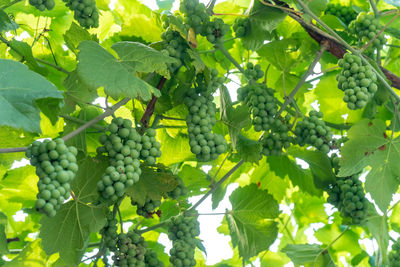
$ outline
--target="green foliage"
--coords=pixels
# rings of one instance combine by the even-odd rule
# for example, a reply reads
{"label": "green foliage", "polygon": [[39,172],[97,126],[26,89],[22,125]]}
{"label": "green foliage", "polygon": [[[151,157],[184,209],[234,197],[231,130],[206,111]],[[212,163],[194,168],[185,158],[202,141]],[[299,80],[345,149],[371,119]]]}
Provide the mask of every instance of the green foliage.
{"label": "green foliage", "polygon": [[[399,245],[390,242],[400,231],[398,196],[399,174],[399,79],[400,68],[398,4],[393,1],[327,0],[267,1],[208,1],[190,0],[172,1],[36,0],[22,1],[0,0],[0,266],[209,266],[208,261],[216,262],[213,266],[283,266],[288,263],[298,266],[394,266]],[[212,247],[214,239],[202,233],[213,228],[230,237],[231,259],[219,252],[226,249]],[[168,233],[173,246],[168,252],[161,242],[163,233]],[[211,215],[225,216],[220,224],[207,226]],[[217,262],[210,249],[217,251],[224,260]],[[229,197],[231,207],[224,206]]]}

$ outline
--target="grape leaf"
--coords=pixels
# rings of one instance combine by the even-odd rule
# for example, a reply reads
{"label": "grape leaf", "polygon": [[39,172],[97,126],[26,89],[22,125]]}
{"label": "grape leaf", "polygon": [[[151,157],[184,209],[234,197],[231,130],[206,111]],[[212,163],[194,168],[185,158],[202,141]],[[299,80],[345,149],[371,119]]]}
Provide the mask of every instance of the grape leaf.
{"label": "grape leaf", "polygon": [[89,203],[94,201],[98,199],[97,183],[102,177],[108,165],[108,158],[101,156],[95,158],[87,157],[78,161],[78,171],[74,179],[71,183],[71,188],[74,193],[76,200],[85,203]]}
{"label": "grape leaf", "polygon": [[366,219],[365,226],[367,226],[369,230],[372,235],[377,241],[380,253],[376,260],[377,266],[382,266],[383,262],[386,262],[387,250],[389,243],[390,236],[389,235],[389,229],[387,221],[387,215],[382,216],[377,213],[374,207],[371,204],[368,208],[368,216]]}
{"label": "grape leaf", "polygon": [[313,244],[290,244],[281,250],[293,261],[293,263],[297,265],[312,264],[309,266],[318,267],[330,267],[337,266],[333,262],[328,252],[323,250],[319,245]]}
{"label": "grape leaf", "polygon": [[119,42],[112,45],[112,49],[116,51],[121,61],[122,61],[126,64],[128,64],[134,69],[139,72],[145,72],[149,73],[154,71],[168,79],[170,79],[170,75],[167,63],[168,64],[177,62],[177,60],[171,57],[167,56],[160,52],[150,47],[138,42],[130,42],[126,41],[124,42]]}
{"label": "grape leaf", "polygon": [[0,9],[0,32],[7,31],[14,31],[20,26],[14,22],[8,15],[7,13],[2,10],[4,9]]}
{"label": "grape leaf", "polygon": [[221,98],[220,96],[221,110],[221,119],[225,125],[227,125],[229,130],[229,134],[231,139],[232,147],[236,149],[236,145],[241,129],[250,124],[249,110],[248,107],[244,105],[240,105],[235,107],[232,106],[232,103],[228,89],[224,85],[220,90]]}
{"label": "grape leaf", "polygon": [[277,201],[265,190],[259,190],[255,184],[253,184],[240,188],[238,188],[233,192],[229,198],[232,205],[232,210],[226,216],[228,223],[233,245],[234,247],[238,247],[240,256],[246,260],[257,255],[262,251],[267,250],[277,237],[278,231],[277,223],[272,220],[279,216],[279,207]]}
{"label": "grape leaf", "polygon": [[261,160],[261,155],[262,147],[260,142],[249,139],[240,134],[239,134],[237,142],[237,149],[238,153],[243,160],[247,162],[257,163]]}
{"label": "grape leaf", "polygon": [[366,177],[365,187],[380,209],[385,212],[389,204],[392,199],[392,195],[396,192],[399,184],[399,179],[400,167],[397,163],[400,159],[400,139],[393,139],[386,137],[386,126],[384,122],[378,119],[371,121],[365,120],[361,121],[352,127],[349,131],[349,139],[344,145],[341,152],[342,156],[340,163],[341,166],[339,176],[345,177],[359,172],[368,165],[372,168]]}
{"label": "grape leaf", "polygon": [[251,6],[246,13],[248,14],[249,24],[249,31],[243,39],[242,37],[244,47],[248,48],[247,49],[256,51],[263,45],[265,40],[269,40],[271,36],[270,32],[271,33],[278,25],[281,22],[285,19],[286,15],[285,13],[278,9],[264,5],[258,1],[253,1]]}
{"label": "grape leaf", "polygon": [[0,125],[5,125],[17,128],[21,128],[26,131],[31,132],[41,132],[40,125],[40,111],[35,102],[41,99],[57,99],[59,102],[62,98],[62,93],[52,84],[43,77],[29,70],[28,67],[21,63],[5,59],[0,59]]}
{"label": "grape leaf", "polygon": [[324,189],[327,189],[329,185],[335,182],[336,178],[332,170],[331,162],[330,161],[326,154],[319,151],[315,151],[293,147],[289,147],[288,153],[294,157],[299,158],[307,162],[314,177],[314,181],[317,186]]}
{"label": "grape leaf", "polygon": [[80,43],[85,40],[90,41],[88,40],[98,41],[96,35],[92,35],[85,29],[79,26],[74,22],[73,21],[69,29],[65,32],[64,37],[65,43],[68,48],[76,55],[78,55],[78,51],[77,48]]}
{"label": "grape leaf", "polygon": [[167,171],[158,171],[152,167],[146,166],[141,166],[142,173],[140,177],[139,181],[132,186],[128,188],[126,192],[128,196],[129,196],[140,205],[144,205],[147,196],[148,197],[153,200],[160,200],[163,195],[168,192],[171,191],[178,186],[178,181],[176,177],[171,173]]}
{"label": "grape leaf", "polygon": [[122,96],[133,98],[140,98],[146,101],[151,99],[153,93],[157,97],[161,96],[160,91],[150,85],[132,74],[136,71],[127,62],[117,59],[100,45],[93,41],[82,41],[78,47],[80,51],[78,56],[79,60],[77,70],[81,79],[90,86],[97,88],[103,86],[106,94],[117,100]]}
{"label": "grape leaf", "polygon": [[25,42],[20,41],[13,39],[13,40],[9,42],[11,48],[10,53],[12,56],[18,60],[19,60],[23,59],[31,70],[35,71],[43,75],[44,77],[48,73],[47,69],[41,66],[39,66],[35,58],[33,57],[32,48]]}
{"label": "grape leaf", "polygon": [[275,172],[275,174],[283,178],[287,175],[293,184],[311,195],[321,196],[323,191],[315,187],[314,181],[311,172],[308,170],[303,169],[294,161],[285,156],[276,157],[274,156],[267,157],[267,161],[270,165],[270,169]]}
{"label": "grape leaf", "polygon": [[7,217],[4,213],[0,212],[0,255],[3,255],[7,253],[8,251],[7,239],[5,229],[6,231],[7,221]]}
{"label": "grape leaf", "polygon": [[104,206],[89,206],[78,201],[72,200],[62,205],[55,217],[50,218],[44,215],[40,221],[41,226],[39,235],[42,239],[42,247],[48,255],[58,252],[62,260],[69,266],[73,266],[78,265],[88,244],[90,233],[98,232],[106,223],[106,218],[107,208]]}

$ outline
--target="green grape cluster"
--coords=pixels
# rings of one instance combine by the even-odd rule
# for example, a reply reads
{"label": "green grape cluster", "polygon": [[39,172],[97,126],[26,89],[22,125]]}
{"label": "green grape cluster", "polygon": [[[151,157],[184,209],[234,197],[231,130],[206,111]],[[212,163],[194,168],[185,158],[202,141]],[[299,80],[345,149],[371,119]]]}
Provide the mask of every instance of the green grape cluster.
{"label": "green grape cluster", "polygon": [[174,70],[178,69],[179,67],[183,65],[184,61],[188,58],[188,55],[186,51],[189,47],[186,41],[182,37],[179,32],[175,31],[170,28],[167,28],[166,31],[161,34],[161,37],[163,41],[162,48],[162,53],[163,53],[168,56],[175,58],[178,61],[174,63],[171,63],[171,69]]}
{"label": "green grape cluster", "polygon": [[161,145],[158,141],[157,143],[155,136],[156,136],[156,130],[151,128],[148,128],[145,133],[141,137],[141,143],[142,145],[140,155],[140,159],[142,160],[149,165],[154,165],[156,162],[156,158],[161,156],[161,151],[160,149]]}
{"label": "green grape cluster", "polygon": [[49,216],[49,217],[53,217],[56,215],[56,211],[60,208],[64,201],[70,197],[70,183],[75,176],[78,170],[78,166],[76,162],[77,150],[74,146],[66,146],[63,139],[56,139],[54,140],[44,140],[43,142],[35,141],[28,147],[25,154],[30,160],[31,165],[36,166],[36,173],[40,179],[37,184],[38,190],[37,199],[35,205],[36,210]]}
{"label": "green grape cluster", "polygon": [[328,4],[326,11],[325,9],[325,14],[330,14],[338,18],[342,21],[347,25],[352,21],[356,19],[357,15],[357,11],[356,13],[351,7],[347,6],[343,6],[339,4]]}
{"label": "green grape cluster", "polygon": [[157,253],[153,250],[149,249],[147,249],[145,255],[145,266],[148,267],[164,267],[164,263],[158,259]]}
{"label": "green grape cluster", "polygon": [[178,176],[178,180],[179,184],[171,191],[167,193],[168,197],[172,198],[173,199],[177,199],[182,196],[184,196],[188,194],[188,190],[185,186],[182,180]]}
{"label": "green grape cluster", "polygon": [[274,117],[277,113],[278,108],[276,99],[274,96],[274,90],[268,87],[264,84],[249,84],[245,86],[238,89],[238,100],[244,102],[250,109],[251,114],[252,118],[252,122],[255,131],[267,131],[271,128],[275,121]]}
{"label": "green grape cluster", "polygon": [[287,149],[294,142],[292,137],[289,134],[288,136],[289,128],[288,124],[291,118],[291,117],[288,113],[283,120],[275,120],[272,126],[271,131],[267,133],[262,137],[261,142],[263,148],[261,153],[266,156],[271,156],[269,155],[278,156],[282,155],[283,148]]}
{"label": "green grape cluster", "polygon": [[370,47],[365,51],[370,52],[375,48],[380,49],[386,41],[383,33],[377,37],[378,33],[380,32],[383,27],[379,22],[378,18],[375,18],[373,13],[362,12],[358,14],[357,18],[350,23],[349,28],[349,32],[357,36],[359,41],[360,45],[365,45],[371,40],[376,37]]}
{"label": "green grape cluster", "polygon": [[250,22],[248,18],[244,18],[238,17],[240,18],[236,18],[232,27],[236,37],[240,38],[246,36],[247,33],[249,32]]}
{"label": "green grape cluster", "polygon": [[212,133],[212,128],[216,122],[215,116],[216,110],[216,106],[211,95],[204,96],[196,94],[195,90],[191,90],[184,99],[184,104],[189,108],[189,113],[186,118],[186,122],[188,129],[191,151],[191,152],[195,154],[198,161],[207,162],[205,161],[214,160],[221,154],[225,152],[227,148],[227,144],[223,136]]}
{"label": "green grape cluster", "polygon": [[172,217],[169,223],[168,234],[169,239],[172,241],[173,246],[170,251],[170,258],[171,266],[178,267],[186,267],[195,266],[196,262],[194,256],[197,241],[196,237],[200,234],[199,224],[196,217],[187,217],[180,215],[181,216]]}
{"label": "green grape cluster", "polygon": [[161,204],[161,200],[154,200],[148,197],[147,197],[144,204],[142,205],[132,199],[131,202],[132,205],[137,206],[137,214],[144,217],[149,218],[151,218],[154,213],[155,213],[155,209],[157,209]]}
{"label": "green grape cluster", "polygon": [[246,65],[245,71],[244,73],[246,77],[250,80],[256,81],[261,78],[264,77],[264,73],[261,69],[261,67],[259,64],[253,65],[253,63],[249,62]]}
{"label": "green grape cluster", "polygon": [[336,80],[339,81],[337,85],[340,90],[344,91],[345,94],[342,100],[347,103],[347,107],[352,110],[357,109],[363,108],[366,104],[373,96],[378,89],[377,82],[377,76],[369,66],[362,63],[361,58],[355,55],[354,56],[348,53],[344,55],[344,58],[338,61],[338,65],[342,68],[341,73],[336,76]]}
{"label": "green grape cluster", "polygon": [[354,175],[349,177],[337,177],[336,183],[328,190],[329,197],[328,198],[328,202],[337,207],[341,214],[343,218],[349,219],[349,223],[354,224],[360,224],[363,219],[365,218],[368,201],[367,201],[361,181],[358,179],[358,175]]}
{"label": "green grape cluster", "polygon": [[99,25],[99,14],[98,10],[96,6],[96,1],[94,0],[63,0],[66,4],[67,7],[74,12],[74,17],[82,27],[87,28],[93,28],[91,27],[97,28]]}
{"label": "green grape cluster", "polygon": [[201,34],[203,36],[205,36],[210,43],[216,43],[220,40],[222,40],[222,39],[229,30],[229,25],[225,24],[223,20],[219,18],[214,18],[214,19],[210,21],[206,24],[204,25],[203,30]]}
{"label": "green grape cluster", "polygon": [[330,156],[330,158],[331,164],[335,174],[337,175],[339,172],[339,168],[340,168],[339,164],[340,158],[336,153],[332,153]]}
{"label": "green grape cluster", "polygon": [[210,69],[210,74],[207,78],[205,74],[206,73],[200,73],[196,75],[196,83],[195,92],[199,94],[208,95],[212,95],[219,88],[224,85],[225,78],[223,77],[219,77],[218,74],[219,74],[217,69]]}
{"label": "green grape cluster", "polygon": [[111,133],[109,134],[104,134],[98,140],[104,145],[98,148],[98,152],[101,153],[108,152],[110,166],[106,170],[101,180],[97,183],[97,187],[103,200],[109,204],[113,204],[121,197],[125,194],[125,189],[138,181],[141,173],[139,156],[140,158],[142,147],[142,138],[135,128],[132,128],[132,121],[118,117],[113,119],[107,130]]}
{"label": "green grape cluster", "polygon": [[196,33],[201,33],[203,28],[203,25],[209,22],[209,16],[207,13],[205,5],[197,0],[182,0],[180,3],[179,11],[183,13],[184,17],[184,22],[191,28],[193,28]]}
{"label": "green grape cluster", "polygon": [[301,147],[307,144],[311,145],[315,147],[322,152],[327,153],[330,151],[330,145],[329,145],[332,140],[332,134],[329,127],[327,127],[322,119],[323,113],[315,111],[310,111],[309,116],[304,118],[303,120],[298,122],[295,127],[294,132],[296,136],[296,141]]}
{"label": "green grape cluster", "polygon": [[392,249],[388,256],[388,266],[391,267],[400,267],[400,239],[399,239],[392,245]]}
{"label": "green grape cluster", "polygon": [[113,256],[112,256],[115,266],[124,267],[145,267],[145,256],[147,244],[142,236],[137,233],[133,231],[129,231],[128,233],[119,233],[117,240],[117,246]]}
{"label": "green grape cluster", "polygon": [[33,6],[38,9],[38,10],[43,11],[46,9],[51,10],[55,7],[55,1],[53,0],[29,0],[29,4]]}
{"label": "green grape cluster", "polygon": [[118,229],[117,224],[118,222],[111,212],[107,214],[107,220],[106,224],[100,231],[104,245],[111,250],[112,250],[116,247],[118,234],[117,231]]}

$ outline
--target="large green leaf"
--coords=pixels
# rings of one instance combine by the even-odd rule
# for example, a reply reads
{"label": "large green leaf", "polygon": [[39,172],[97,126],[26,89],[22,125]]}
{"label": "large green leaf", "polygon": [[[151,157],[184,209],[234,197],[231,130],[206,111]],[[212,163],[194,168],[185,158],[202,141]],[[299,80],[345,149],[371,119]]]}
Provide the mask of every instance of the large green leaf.
{"label": "large green leaf", "polygon": [[318,187],[325,189],[331,184],[335,182],[336,178],[332,170],[331,163],[327,155],[319,151],[314,151],[305,149],[301,149],[296,147],[291,147],[288,152],[291,155],[296,158],[299,158],[307,162],[314,177],[314,181]]}
{"label": "large green leaf", "polygon": [[234,247],[238,247],[240,256],[246,260],[257,255],[262,251],[267,250],[277,237],[278,232],[277,223],[273,220],[279,216],[279,207],[277,201],[265,190],[259,190],[255,184],[252,184],[245,187],[236,189],[229,198],[232,205],[232,210],[226,216],[228,223],[233,245]]}
{"label": "large green leaf", "polygon": [[33,56],[32,49],[26,42],[19,41],[14,39],[15,40],[10,41],[9,44],[12,49],[10,50],[10,54],[11,54],[18,60],[25,61],[29,68],[43,75],[47,75],[46,69],[43,67],[39,66],[36,60]]}
{"label": "large green leaf", "polygon": [[144,205],[147,197],[154,200],[160,200],[165,193],[171,191],[178,186],[178,182],[177,177],[168,171],[164,171],[160,168],[158,171],[154,168],[147,166],[141,166],[142,173],[139,180],[139,181],[132,186],[127,189],[127,194],[140,205]]}
{"label": "large green leaf", "polygon": [[176,59],[165,55],[162,53],[150,47],[138,42],[130,42],[126,41],[124,42],[119,42],[112,45],[112,49],[116,51],[121,61],[122,61],[126,64],[128,64],[134,69],[139,72],[152,72],[154,71],[168,79],[170,78],[170,76],[167,64],[170,64],[176,62]]}
{"label": "large green leaf", "polygon": [[44,215],[41,220],[40,236],[42,239],[42,247],[48,255],[58,252],[62,260],[69,266],[74,266],[78,264],[88,244],[90,233],[98,232],[106,223],[106,212],[107,210],[105,206],[91,206],[84,204],[78,200],[72,200],[62,205],[55,217],[50,218]]}
{"label": "large green leaf", "polygon": [[118,99],[122,96],[134,98],[140,98],[144,100],[150,100],[153,94],[157,97],[161,95],[159,91],[133,74],[137,71],[127,62],[117,59],[105,49],[97,43],[93,41],[82,41],[78,47],[80,51],[79,54],[78,73],[81,79],[89,85],[97,88],[103,86],[105,93],[115,99]]}
{"label": "large green leaf", "polygon": [[77,55],[78,55],[78,51],[77,49],[79,45],[82,41],[89,40],[97,41],[97,37],[95,35],[91,35],[87,30],[79,26],[74,22],[73,22],[68,30],[65,32],[64,37],[65,43],[68,48]]}
{"label": "large green leaf", "polygon": [[339,176],[348,176],[358,172],[368,165],[372,167],[366,178],[365,187],[380,209],[385,212],[389,204],[392,199],[392,195],[396,192],[399,184],[400,165],[396,163],[400,160],[400,144],[398,139],[393,140],[386,135],[386,126],[384,122],[378,119],[371,121],[365,120],[361,121],[352,127],[349,131],[349,139],[342,148],[342,157],[340,162],[341,166]]}
{"label": "large green leaf", "polygon": [[387,215],[380,216],[376,211],[372,205],[367,208],[369,208],[369,214],[366,220],[365,225],[376,240],[378,244],[380,253],[378,253],[378,257],[376,259],[376,266],[382,266],[382,263],[386,262],[387,255],[387,251],[390,237],[389,234],[389,230],[387,220]]}
{"label": "large green leaf", "polygon": [[108,158],[99,156],[95,158],[88,157],[78,161],[78,166],[79,168],[75,178],[71,183],[71,188],[74,193],[76,199],[83,203],[89,203],[98,200],[99,194],[97,188],[97,183],[102,177],[105,171],[108,166]]}
{"label": "large green leaf", "polygon": [[259,1],[252,1],[253,4],[246,13],[248,14],[249,22],[249,31],[243,39],[243,45],[248,49],[253,50],[257,50],[263,45],[265,40],[269,40],[271,36],[270,34],[278,25],[281,22],[285,19],[286,15],[285,13],[278,9],[264,5]]}
{"label": "large green leaf", "polygon": [[237,144],[237,150],[239,155],[244,161],[249,162],[258,163],[262,157],[261,153],[262,149],[262,144],[258,141],[252,140],[247,138],[240,134],[238,137]]}
{"label": "large green leaf", "polygon": [[19,27],[8,15],[8,14],[1,9],[0,10],[0,32],[6,31],[10,31],[14,30],[14,31]]}
{"label": "large green leaf", "polygon": [[62,93],[52,84],[43,77],[29,70],[27,66],[15,61],[4,59],[0,59],[0,124],[22,129],[31,132],[41,132],[40,125],[40,111],[36,103],[37,100],[42,99],[53,99],[62,100]]}
{"label": "large green leaf", "polygon": [[300,189],[312,195],[321,196],[323,191],[315,187],[313,176],[310,171],[302,168],[294,161],[285,156],[275,157],[277,156],[271,156],[267,157],[267,163],[269,163],[271,170],[275,172],[279,177],[283,178],[287,175],[295,186],[299,186]]}
{"label": "large green leaf", "polygon": [[292,260],[294,264],[299,265],[304,265],[312,267],[330,267],[337,266],[333,262],[328,252],[323,250],[319,245],[313,244],[315,245],[307,244],[298,244],[294,245],[290,244],[285,247],[282,252],[286,253],[288,257]]}
{"label": "large green leaf", "polygon": [[65,99],[66,105],[66,112],[71,112],[75,110],[75,104],[82,104],[91,103],[98,97],[96,88],[91,87],[82,81],[78,74],[76,70],[69,73],[69,74],[63,83],[66,89],[65,93],[66,97]]}

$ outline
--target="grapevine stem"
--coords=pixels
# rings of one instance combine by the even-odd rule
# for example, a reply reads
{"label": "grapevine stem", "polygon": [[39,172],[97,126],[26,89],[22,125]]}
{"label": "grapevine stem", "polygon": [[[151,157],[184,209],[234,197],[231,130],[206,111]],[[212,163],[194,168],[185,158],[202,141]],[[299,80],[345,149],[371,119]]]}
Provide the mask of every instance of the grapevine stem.
{"label": "grapevine stem", "polygon": [[300,80],[297,84],[296,86],[287,97],[285,101],[282,105],[276,116],[280,116],[285,108],[293,101],[294,97],[301,87],[305,82],[307,77],[313,73],[313,70],[316,65],[319,61],[325,51],[326,51],[327,47],[323,44],[320,49],[315,58],[307,70],[302,76]]}
{"label": "grapevine stem", "polygon": [[301,12],[292,10],[292,9],[276,5],[271,4],[266,2],[262,0],[259,1],[263,4],[263,5],[275,8],[280,9],[287,12],[294,13],[300,16],[303,13]]}
{"label": "grapevine stem", "polygon": [[379,18],[381,14],[380,13],[374,0],[369,0],[370,5],[373,11],[376,18]]}
{"label": "grapevine stem", "polygon": [[343,232],[337,236],[334,240],[330,242],[324,250],[319,253],[321,254],[328,251],[329,248],[338,240],[349,230],[349,226],[347,226]]}
{"label": "grapevine stem", "polygon": [[165,221],[160,223],[159,223],[150,227],[148,227],[142,230],[141,230],[136,231],[140,234],[141,234],[154,230],[158,228],[163,227],[167,224],[168,220]]}
{"label": "grapevine stem", "polygon": [[215,48],[222,52],[227,59],[232,62],[232,63],[242,74],[246,76],[244,69],[240,66],[240,65],[231,55],[228,50],[224,47],[223,43],[217,43],[216,45],[215,43]]}
{"label": "grapevine stem", "polygon": [[302,0],[297,0],[297,3],[299,3],[306,13],[307,13],[332,35],[338,41],[350,51],[354,54],[360,57],[363,63],[369,66],[374,71],[378,78],[381,82],[397,100],[400,100],[400,98],[392,88],[381,75],[362,55],[360,51],[355,49],[351,46],[345,41],[333,30],[316,16],[308,7]]}
{"label": "grapevine stem", "polygon": [[[67,115],[58,115],[61,117],[65,119],[66,120],[77,123],[82,124],[88,123],[87,122],[87,121],[79,119],[79,118],[74,117]],[[105,127],[97,125],[94,125],[90,127],[100,131],[104,131],[105,129]]]}
{"label": "grapevine stem", "polygon": [[[69,72],[63,68],[59,66],[53,64],[41,59],[35,58],[34,59],[38,62],[47,65],[56,69],[66,74],[69,74]],[[16,48],[6,39],[2,36],[0,34],[0,40],[17,53],[22,57],[24,58],[24,55]]]}
{"label": "grapevine stem", "polygon": [[193,210],[197,207],[209,196],[222,184],[245,162],[244,160],[240,160],[237,164],[228,171],[212,188],[199,200],[189,209],[184,213],[188,213]]}
{"label": "grapevine stem", "polygon": [[169,117],[161,115],[160,116],[162,117],[160,117],[163,121],[163,119],[168,120],[172,120],[185,121],[185,119],[179,118]]}

